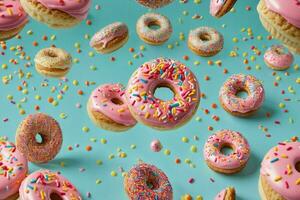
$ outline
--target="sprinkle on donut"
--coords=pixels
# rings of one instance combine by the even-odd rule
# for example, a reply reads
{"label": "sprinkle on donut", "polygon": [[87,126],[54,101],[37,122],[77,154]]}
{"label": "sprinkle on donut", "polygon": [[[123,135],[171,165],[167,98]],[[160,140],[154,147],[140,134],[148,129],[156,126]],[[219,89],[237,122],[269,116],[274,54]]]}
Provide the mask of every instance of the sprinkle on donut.
{"label": "sprinkle on donut", "polygon": [[124,180],[124,184],[125,190],[130,200],[136,200],[140,199],[147,200],[173,200],[173,190],[171,185],[166,174],[155,166],[144,163],[142,163],[135,166],[129,171]]}
{"label": "sprinkle on donut", "polygon": [[21,183],[26,176],[26,174],[28,170],[27,160],[16,147],[13,143],[6,141],[0,141],[0,199],[9,199],[18,194],[19,187]]}
{"label": "sprinkle on donut", "polygon": [[[239,116],[247,116],[251,114],[260,108],[264,101],[265,96],[265,92],[263,86],[260,81],[251,75],[236,74],[228,78],[225,82],[221,88],[219,93],[219,97],[221,104],[226,111],[234,115]],[[237,94],[242,91],[248,93],[248,96],[245,98],[238,97]]]}
{"label": "sprinkle on donut", "polygon": [[[190,119],[197,110],[200,100],[200,92],[198,82],[194,74],[183,64],[175,60],[164,58],[159,58],[145,63],[134,72],[129,81],[126,91],[126,95],[129,109],[135,118],[139,121],[153,128],[162,129],[160,130],[172,129],[182,125]],[[172,90],[175,96],[170,100],[164,101],[154,96],[155,90],[159,87],[166,87]]]}
{"label": "sprinkle on donut", "polygon": [[47,200],[51,199],[78,200],[82,200],[80,194],[74,185],[68,180],[64,177],[58,173],[47,170],[40,170],[31,174],[23,181],[19,190],[20,198],[22,200]]}
{"label": "sprinkle on donut", "polygon": [[262,161],[260,173],[262,181],[267,184],[262,188],[265,189],[269,186],[274,191],[284,199],[292,200],[296,200],[300,199],[300,142],[280,142],[277,146],[273,147],[265,156],[263,161]]}
{"label": "sprinkle on donut", "polygon": [[[204,157],[209,167],[215,171],[228,174],[236,173],[242,170],[245,166],[250,156],[250,147],[246,139],[238,132],[230,130],[221,130],[210,136],[205,144],[204,149]],[[233,152],[227,156],[221,152],[223,147],[231,148]]]}

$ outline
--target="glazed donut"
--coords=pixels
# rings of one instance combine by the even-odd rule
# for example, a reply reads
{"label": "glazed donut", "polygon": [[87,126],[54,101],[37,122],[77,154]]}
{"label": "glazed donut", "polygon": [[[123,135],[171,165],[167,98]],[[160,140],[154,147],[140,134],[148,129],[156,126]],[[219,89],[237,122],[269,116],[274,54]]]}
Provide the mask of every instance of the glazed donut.
{"label": "glazed donut", "polygon": [[216,29],[209,27],[200,27],[198,28],[190,31],[188,39],[188,46],[192,52],[193,52],[198,55],[207,57],[215,55],[223,49],[224,39],[223,40],[223,35],[216,30]]}
{"label": "glazed donut", "polygon": [[139,199],[148,200],[173,200],[173,190],[168,178],[165,173],[156,167],[156,166],[144,163],[142,163],[133,167],[124,178],[124,184],[125,190],[130,200],[135,200]]}
{"label": "glazed donut", "polygon": [[137,2],[146,7],[154,9],[162,7],[167,5],[171,3],[174,0],[136,0]]}
{"label": "glazed donut", "polygon": [[21,4],[24,9],[30,16],[36,20],[49,26],[50,27],[59,29],[64,28],[69,28],[74,26],[78,24],[87,17],[89,9],[91,2],[90,0],[82,0],[78,1],[70,0],[65,0],[61,1],[55,0],[20,0]]}
{"label": "glazed donut", "polygon": [[37,72],[45,76],[52,77],[62,77],[66,75],[69,71],[71,69],[72,63],[72,58],[70,54],[64,50],[59,48],[53,47],[49,47],[51,48],[46,48],[39,51],[36,55],[34,60],[35,62],[35,67],[37,71]]}
{"label": "glazed donut", "polygon": [[[156,129],[167,130],[176,128],[188,122],[197,110],[200,100],[200,92],[198,82],[194,74],[183,64],[175,60],[164,58],[159,58],[145,63],[134,72],[129,81],[126,91],[126,95],[129,109],[137,121]],[[160,87],[166,87],[172,90],[174,94],[173,100],[164,101],[154,96],[154,91]]]}
{"label": "glazed donut", "polygon": [[300,175],[299,177],[300,169],[300,142],[280,142],[277,146],[273,147],[265,156],[261,164],[259,187],[260,195],[263,200],[296,200],[300,199]]}
{"label": "glazed donut", "polygon": [[[227,79],[221,88],[219,94],[219,99],[222,106],[226,111],[233,115],[238,116],[247,116],[252,114],[260,108],[264,101],[265,95],[263,86],[260,81],[255,78],[254,76],[241,74],[236,74]],[[240,91],[244,91],[248,93],[247,98],[241,98],[236,96],[238,92],[242,92]]]}
{"label": "glazed donut", "polygon": [[124,88],[121,84],[105,84],[96,88],[92,93],[90,97],[88,102],[87,107],[88,114],[91,120],[98,126],[104,129],[114,131],[126,131],[136,125],[136,121],[131,114],[126,103],[126,100]]}
{"label": "glazed donut", "polygon": [[90,46],[96,49],[96,51],[103,54],[112,52],[120,48],[127,42],[129,37],[129,33],[127,25],[123,23],[119,22],[115,22],[103,28],[93,36],[90,42]]}
{"label": "glazed donut", "polygon": [[217,195],[214,200],[234,200],[236,199],[236,195],[235,188],[231,187],[229,187],[223,190],[219,193]]}
{"label": "glazed donut", "polygon": [[238,0],[211,0],[210,3],[210,14],[215,17],[219,18],[223,16],[224,15],[229,12],[236,2]]}
{"label": "glazed donut", "polygon": [[[33,114],[26,117],[20,124],[17,130],[16,137],[16,145],[18,149],[21,153],[25,155],[30,162],[37,163],[45,163],[53,159],[57,155],[60,150],[62,143],[63,138],[62,137],[62,133],[59,125],[57,121],[51,117],[45,114],[40,113],[36,114]],[[37,141],[36,137],[38,134],[41,138],[41,141]]]}
{"label": "glazed donut", "polygon": [[[204,149],[204,157],[208,167],[217,172],[227,174],[231,174],[236,173],[242,170],[246,165],[250,156],[250,147],[246,139],[238,132],[230,130],[221,130],[210,136],[205,144]],[[225,147],[231,148],[233,152],[229,155],[222,154],[222,148]]]}
{"label": "glazed donut", "polygon": [[3,200],[14,200],[18,197],[19,193],[19,185],[20,187],[22,181],[26,178],[26,174],[28,170],[28,168],[27,159],[21,154],[13,143],[6,141],[0,141],[0,199]]}
{"label": "glazed donut", "polygon": [[74,185],[68,180],[60,174],[49,170],[40,170],[31,174],[23,181],[19,190],[20,197],[19,200],[76,200],[83,200],[80,194]]}
{"label": "glazed donut", "polygon": [[18,34],[24,27],[28,21],[28,17],[24,10],[22,8],[19,1],[11,0],[6,0],[4,1],[0,1],[0,41],[3,41],[11,38]]}
{"label": "glazed donut", "polygon": [[294,58],[292,53],[287,50],[285,50],[285,47],[281,45],[273,45],[265,52],[264,56],[264,60],[267,66],[274,70],[284,70],[288,69],[293,62]]}
{"label": "glazed donut", "polygon": [[[138,36],[140,37],[140,39],[147,43],[151,45],[160,45],[166,42],[170,37],[173,31],[171,23],[167,17],[156,13],[149,13],[142,15],[137,22],[136,28]],[[159,26],[158,30],[150,29],[152,28],[150,27],[154,25]]]}

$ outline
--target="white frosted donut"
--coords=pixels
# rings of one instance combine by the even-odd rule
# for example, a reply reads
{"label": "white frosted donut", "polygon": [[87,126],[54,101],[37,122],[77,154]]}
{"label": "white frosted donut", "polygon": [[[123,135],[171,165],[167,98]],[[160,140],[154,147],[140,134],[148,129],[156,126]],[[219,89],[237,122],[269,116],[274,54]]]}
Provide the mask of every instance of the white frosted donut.
{"label": "white frosted donut", "polygon": [[[167,41],[170,37],[172,33],[173,32],[172,27],[170,20],[166,17],[162,15],[155,13],[148,13],[143,15],[142,15],[137,22],[136,28],[138,34],[141,39],[147,43],[154,45],[158,45],[163,43]],[[150,28],[153,24],[159,26],[159,29],[155,30]]]}

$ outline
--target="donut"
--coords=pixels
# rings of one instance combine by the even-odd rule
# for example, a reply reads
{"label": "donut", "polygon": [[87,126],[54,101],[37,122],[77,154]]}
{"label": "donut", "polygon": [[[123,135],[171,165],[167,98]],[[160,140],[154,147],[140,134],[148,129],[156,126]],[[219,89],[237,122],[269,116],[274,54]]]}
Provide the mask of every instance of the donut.
{"label": "donut", "polygon": [[284,46],[280,45],[273,45],[265,52],[264,56],[264,60],[267,66],[274,70],[284,70],[288,69],[293,62],[294,59],[293,54],[286,50]]}
{"label": "donut", "polygon": [[106,130],[115,131],[125,131],[135,126],[136,125],[136,121],[133,117],[128,108],[126,101],[125,93],[123,85],[119,84],[105,84],[101,85],[94,90],[90,96],[87,106],[87,111],[90,118],[97,126]]}
{"label": "donut", "polygon": [[125,190],[130,200],[136,200],[140,199],[147,200],[173,200],[173,190],[171,185],[166,174],[155,166],[148,164],[144,163],[140,163],[133,167],[125,176],[124,180],[124,184]]}
{"label": "donut", "polygon": [[233,187],[229,187],[224,189],[219,193],[218,193],[214,200],[235,200],[236,198],[236,193],[234,188]]}
{"label": "donut", "polygon": [[276,146],[269,150],[265,156],[261,164],[259,184],[259,189],[262,200],[296,200],[300,199],[300,142],[295,142],[281,142]]}
{"label": "donut", "polygon": [[90,0],[82,0],[78,1],[70,0],[20,0],[21,3],[25,11],[33,18],[38,21],[47,25],[52,28],[60,29],[69,28],[74,26],[78,24],[87,17],[89,9],[91,2]]}
{"label": "donut", "polygon": [[[260,108],[264,101],[265,95],[263,86],[260,81],[251,75],[235,74],[228,78],[223,85],[220,90],[219,95],[219,99],[222,106],[227,112],[233,115],[238,116],[248,116],[252,114]],[[242,91],[247,92],[248,96],[245,98],[241,98],[236,95]]]}
{"label": "donut", "polygon": [[149,8],[156,9],[167,5],[173,2],[173,0],[136,0],[138,3],[144,6]]}
{"label": "donut", "polygon": [[[229,130],[220,130],[214,134],[209,137],[205,144],[204,149],[204,157],[208,167],[217,172],[225,174],[231,174],[239,172],[245,167],[247,163],[250,156],[250,147],[246,139],[242,135],[241,133],[235,131]],[[222,149],[227,147],[232,149],[232,153],[228,155],[222,154]]]}
{"label": "donut", "polygon": [[216,55],[219,52],[223,49],[224,39],[223,40],[223,35],[216,30],[216,29],[209,27],[200,27],[190,31],[188,39],[188,46],[191,51],[198,55],[207,57]]}
{"label": "donut", "polygon": [[14,200],[18,197],[19,193],[19,187],[21,183],[25,178],[28,170],[28,166],[27,159],[20,152],[12,142],[4,141],[0,141],[0,199],[3,200]]}
{"label": "donut", "polygon": [[[158,58],[143,64],[134,72],[129,81],[126,91],[126,96],[129,109],[137,121],[138,121],[148,126],[161,130],[167,130],[174,129],[183,125],[189,121],[197,110],[200,100],[200,91],[198,82],[194,74],[183,64],[178,61],[166,58]],[[165,101],[155,97],[155,90],[161,87],[169,88],[174,93],[174,97],[170,100]]]}
{"label": "donut", "polygon": [[[57,121],[50,116],[42,113],[38,113],[36,114],[32,114],[27,116],[20,124],[17,130],[16,137],[16,145],[18,149],[30,162],[37,163],[45,163],[55,158],[59,151],[62,145],[62,134],[61,129]],[[41,141],[38,141],[36,137],[38,134],[41,138]]]}
{"label": "donut", "polygon": [[236,2],[238,0],[211,0],[210,3],[210,14],[215,17],[218,18],[220,18],[230,11]]}
{"label": "donut", "polygon": [[[166,42],[170,37],[173,31],[171,23],[169,19],[165,16],[155,13],[148,13],[143,15],[139,18],[137,22],[136,29],[137,33],[141,40],[151,45],[160,45]],[[159,28],[155,30],[150,28],[152,27],[150,26],[158,26]]]}
{"label": "donut", "polygon": [[298,0],[260,0],[257,9],[259,14],[260,20],[265,29],[275,38],[279,40],[292,51],[300,55],[300,14],[299,10],[300,6]]}
{"label": "donut", "polygon": [[23,181],[19,190],[20,197],[19,200],[83,200],[80,194],[74,185],[68,180],[59,173],[48,170],[43,169],[35,172],[31,174]]}
{"label": "donut", "polygon": [[6,0],[4,1],[0,1],[0,41],[8,40],[9,39],[17,35],[24,27],[28,21],[28,17],[27,15],[21,6],[20,2],[17,0]]}
{"label": "donut", "polygon": [[129,37],[129,33],[127,25],[123,23],[119,22],[115,22],[103,28],[93,36],[90,42],[90,46],[96,49],[96,51],[103,54],[110,53],[120,48],[127,42]]}
{"label": "donut", "polygon": [[68,73],[72,66],[72,58],[70,54],[63,49],[58,48],[54,47],[49,47],[51,48],[46,48],[39,51],[36,55],[34,60],[35,62],[35,67],[38,73],[48,77],[57,77],[57,78],[65,76]]}

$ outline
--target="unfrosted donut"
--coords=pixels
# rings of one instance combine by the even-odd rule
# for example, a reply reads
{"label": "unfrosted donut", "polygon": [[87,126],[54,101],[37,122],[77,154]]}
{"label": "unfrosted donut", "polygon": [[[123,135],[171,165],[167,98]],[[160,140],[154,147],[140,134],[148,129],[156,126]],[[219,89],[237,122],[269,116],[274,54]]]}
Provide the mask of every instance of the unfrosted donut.
{"label": "unfrosted donut", "polygon": [[[213,170],[217,172],[228,174],[236,173],[242,170],[246,165],[250,156],[250,147],[246,139],[238,132],[230,130],[221,130],[210,136],[205,144],[204,149],[204,157],[208,166]],[[221,152],[223,147],[227,147],[232,149],[232,154],[226,155]]]}
{"label": "unfrosted donut", "polygon": [[83,200],[80,194],[74,185],[68,180],[60,174],[49,170],[40,170],[31,174],[23,181],[19,190],[20,200]]}
{"label": "unfrosted donut", "polygon": [[19,185],[20,187],[22,181],[26,178],[26,174],[28,170],[28,167],[27,160],[16,147],[13,143],[6,141],[0,141],[0,199],[2,200],[6,200],[15,199],[18,197]]}
{"label": "unfrosted donut", "polygon": [[[143,41],[149,44],[154,45],[160,45],[167,41],[170,37],[173,31],[171,23],[167,17],[156,13],[148,13],[143,15],[142,15],[137,22],[136,29],[139,36]],[[154,25],[159,26],[159,28],[155,30],[150,27]]]}
{"label": "unfrosted donut", "polygon": [[[233,115],[240,116],[246,116],[250,115],[256,111],[260,108],[264,101],[265,96],[265,92],[263,86],[260,81],[251,75],[235,74],[228,78],[223,85],[220,90],[219,95],[219,99],[223,108],[228,112]],[[237,96],[237,93],[242,91],[247,92],[249,95],[245,98],[241,98]]]}
{"label": "unfrosted donut", "polygon": [[[29,161],[35,163],[45,163],[53,159],[59,152],[62,145],[62,133],[59,125],[57,121],[50,116],[42,113],[33,114],[26,117],[20,124],[17,130],[16,137],[16,145],[19,151],[26,156]],[[36,138],[37,134],[41,136],[41,141],[37,141]]]}
{"label": "unfrosted donut", "polygon": [[[150,127],[163,130],[174,129],[188,122],[197,110],[200,100],[200,93],[198,81],[192,71],[183,64],[175,60],[164,58],[158,58],[145,63],[134,72],[129,81],[126,91],[128,106],[135,119]],[[172,90],[175,96],[170,100],[165,101],[155,97],[154,94],[155,90],[160,87],[166,87]]]}
{"label": "unfrosted donut", "polygon": [[265,156],[261,164],[259,186],[261,198],[265,200],[274,200],[272,199],[281,200],[300,200],[300,142],[279,142],[276,146],[269,150]]}
{"label": "unfrosted donut", "polygon": [[190,31],[188,41],[188,46],[192,51],[198,55],[207,57],[208,56],[212,56],[216,54],[222,50],[224,42],[223,35],[215,29],[210,27],[200,27]]}
{"label": "unfrosted donut", "polygon": [[264,56],[264,60],[267,66],[275,70],[284,70],[288,69],[293,62],[294,58],[292,53],[287,50],[284,46],[280,45],[273,45],[265,52]]}
{"label": "unfrosted donut", "polygon": [[154,9],[162,7],[167,5],[171,3],[174,0],[136,0],[137,2],[146,7]]}
{"label": "unfrosted donut", "polygon": [[104,129],[114,131],[125,131],[135,126],[136,122],[129,110],[126,101],[125,93],[124,88],[121,84],[103,84],[95,89],[92,93],[88,101],[87,110],[90,118],[95,124]]}
{"label": "unfrosted donut", "polygon": [[147,200],[173,200],[173,190],[171,185],[166,174],[155,166],[146,163],[142,163],[133,167],[126,175],[124,180],[124,184],[125,190],[130,200],[136,200],[140,199]]}

